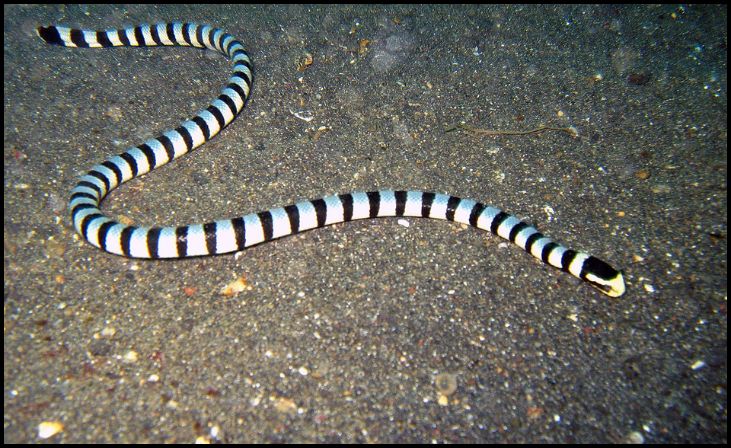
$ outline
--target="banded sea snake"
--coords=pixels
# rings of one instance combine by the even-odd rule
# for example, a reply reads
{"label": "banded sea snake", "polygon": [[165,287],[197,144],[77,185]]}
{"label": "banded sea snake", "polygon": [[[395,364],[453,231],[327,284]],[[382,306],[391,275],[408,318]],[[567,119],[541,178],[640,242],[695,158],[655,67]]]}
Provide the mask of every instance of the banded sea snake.
{"label": "banded sea snake", "polygon": [[70,47],[167,46],[190,46],[218,51],[234,63],[233,73],[216,99],[191,119],[183,122],[179,126],[92,167],[78,182],[71,192],[69,211],[76,231],[91,244],[107,252],[133,258],[179,258],[220,254],[239,251],[254,245],[306,230],[358,219],[395,216],[422,217],[458,222],[491,232],[514,243],[535,257],[550,265],[563,270],[587,282],[609,296],[618,297],[624,293],[625,285],[622,273],[596,257],[566,248],[544,236],[533,227],[498,209],[475,201],[444,194],[418,191],[394,191],[356,192],[330,196],[235,218],[177,227],[140,227],[122,224],[105,215],[99,208],[105,196],[121,184],[167,163],[198,147],[213,137],[234,120],[244,107],[250,92],[253,80],[253,66],[241,43],[228,33],[209,26],[190,23],[160,23],[105,31],[81,30],[58,26],[38,27],[37,33],[46,43]]}

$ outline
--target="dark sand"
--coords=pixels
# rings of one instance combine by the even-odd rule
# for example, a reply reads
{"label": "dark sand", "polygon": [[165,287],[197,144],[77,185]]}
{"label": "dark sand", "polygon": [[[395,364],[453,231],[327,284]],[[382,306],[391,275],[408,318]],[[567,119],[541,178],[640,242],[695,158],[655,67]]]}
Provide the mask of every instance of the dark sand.
{"label": "dark sand", "polygon": [[[48,440],[59,442],[470,442],[727,442],[727,7],[704,6],[490,6],[486,7],[352,6],[146,6],[5,6],[4,24],[4,442],[38,442],[41,422],[60,422],[64,430]],[[46,46],[33,33],[40,23],[109,28],[173,20],[216,24],[244,42],[256,66],[253,98],[239,119],[203,148],[112,193],[103,206],[112,216],[147,225],[186,224],[236,216],[331,193],[388,188],[432,190],[485,201],[528,220],[557,241],[600,257],[626,271],[627,294],[611,300],[573,277],[545,265],[498,238],[450,223],[410,218],[408,228],[389,218],[338,225],[254,247],[241,254],[180,261],[136,261],[108,255],[77,239],[64,207],[76,177],[107,157],[176,125],[209,103],[229,75],[229,62],[213,53],[177,48],[86,50]],[[536,136],[478,137],[443,129],[461,121],[485,129],[528,129],[539,125],[576,126],[580,137],[551,132]],[[220,296],[220,288],[244,275],[248,289],[233,297]],[[314,62],[302,72],[296,68],[308,52]],[[294,116],[302,110],[313,115],[309,123]]]}

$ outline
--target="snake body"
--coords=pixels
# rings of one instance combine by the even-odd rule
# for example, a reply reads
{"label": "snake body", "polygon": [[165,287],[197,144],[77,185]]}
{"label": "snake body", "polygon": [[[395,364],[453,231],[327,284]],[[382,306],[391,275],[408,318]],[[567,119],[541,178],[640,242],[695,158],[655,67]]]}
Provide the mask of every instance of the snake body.
{"label": "snake body", "polygon": [[244,107],[251,90],[253,79],[253,65],[242,44],[231,35],[212,26],[175,22],[100,31],[75,29],[59,26],[38,27],[37,33],[46,43],[69,47],[168,46],[189,46],[214,50],[228,57],[233,63],[233,73],[216,99],[191,119],[183,122],[177,127],[92,167],[78,182],[71,192],[69,209],[75,230],[89,243],[107,252],[131,258],[180,258],[221,254],[239,251],[254,245],[307,230],[352,220],[393,216],[423,217],[458,222],[491,232],[514,243],[535,257],[550,265],[563,270],[587,282],[609,296],[618,297],[624,293],[625,287],[622,273],[596,257],[564,247],[546,237],[533,227],[498,209],[472,200],[444,194],[418,191],[393,191],[355,192],[330,196],[229,219],[175,227],[141,227],[122,224],[107,216],[99,208],[106,195],[121,184],[165,164],[202,145],[234,120]]}

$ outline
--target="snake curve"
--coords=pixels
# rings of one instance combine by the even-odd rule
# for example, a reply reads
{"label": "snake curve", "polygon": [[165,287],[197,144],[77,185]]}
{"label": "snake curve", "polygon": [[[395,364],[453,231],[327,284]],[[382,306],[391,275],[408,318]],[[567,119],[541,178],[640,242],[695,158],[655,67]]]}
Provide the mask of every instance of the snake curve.
{"label": "snake curve", "polygon": [[174,227],[141,227],[122,224],[105,215],[99,208],[105,196],[121,184],[165,164],[198,147],[212,138],[235,119],[244,107],[251,90],[253,79],[253,65],[242,44],[231,35],[212,26],[175,22],[100,31],[75,29],[59,26],[38,27],[37,33],[46,43],[69,47],[168,46],[189,46],[214,50],[228,57],[233,63],[233,73],[220,93],[207,107],[179,126],[92,167],[78,182],[72,190],[68,206],[75,229],[89,243],[109,253],[132,258],[180,258],[221,254],[239,251],[254,245],[307,230],[353,220],[392,216],[424,217],[458,222],[488,231],[512,242],[540,260],[587,282],[608,296],[619,297],[625,290],[623,274],[598,258],[579,251],[568,249],[544,236],[536,229],[515,217],[498,209],[472,200],[444,194],[418,191],[393,191],[355,192],[324,197],[234,218],[205,223]]}

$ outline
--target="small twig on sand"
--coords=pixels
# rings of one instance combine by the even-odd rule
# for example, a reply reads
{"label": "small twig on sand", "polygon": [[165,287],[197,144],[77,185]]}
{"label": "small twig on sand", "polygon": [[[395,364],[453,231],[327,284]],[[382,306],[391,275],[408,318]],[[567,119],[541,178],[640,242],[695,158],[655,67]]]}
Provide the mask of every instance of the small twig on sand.
{"label": "small twig on sand", "polygon": [[490,130],[478,128],[466,124],[460,123],[446,128],[444,133],[454,131],[458,129],[462,129],[475,135],[499,136],[504,135],[527,135],[540,133],[548,131],[557,131],[566,133],[573,138],[578,138],[578,130],[572,126],[563,128],[547,126],[541,126],[537,128],[529,130]]}

